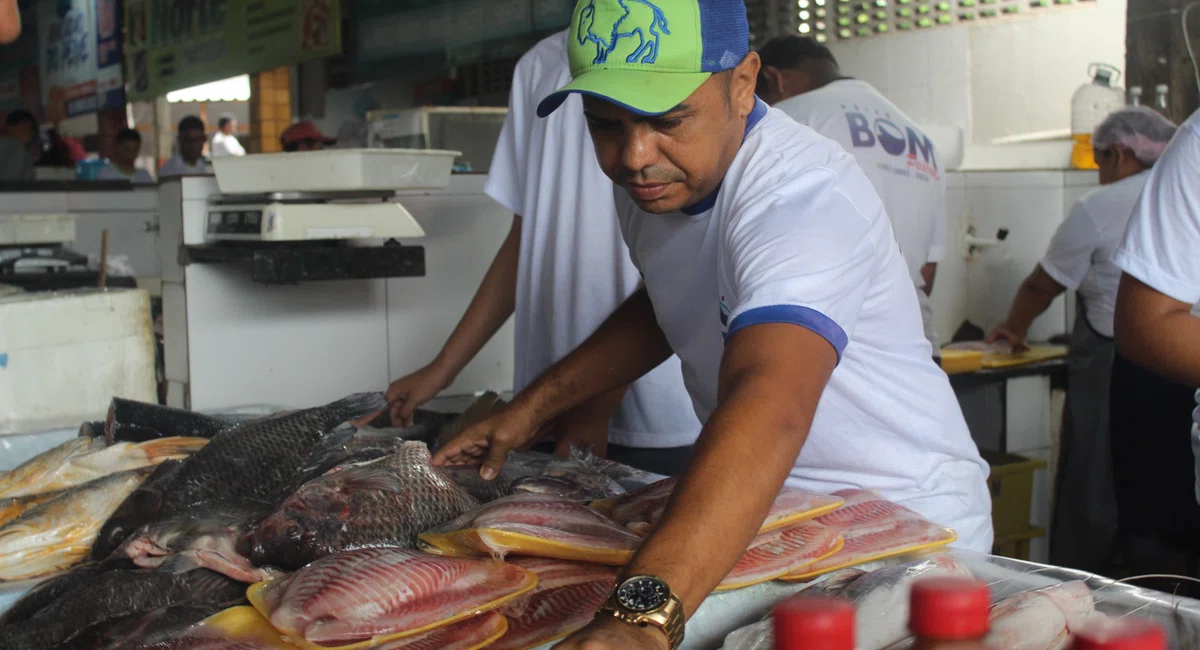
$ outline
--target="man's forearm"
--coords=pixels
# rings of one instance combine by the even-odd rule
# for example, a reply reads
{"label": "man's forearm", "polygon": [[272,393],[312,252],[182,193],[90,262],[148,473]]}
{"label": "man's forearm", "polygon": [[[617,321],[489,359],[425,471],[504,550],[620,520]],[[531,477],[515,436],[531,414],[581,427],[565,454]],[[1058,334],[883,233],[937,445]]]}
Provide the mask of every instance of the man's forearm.
{"label": "man's forearm", "polygon": [[529,409],[537,421],[546,422],[594,398],[626,386],[655,368],[671,356],[672,350],[656,320],[653,307],[646,291],[642,288],[636,291],[613,312],[597,330],[576,349],[549,369],[514,399],[513,406]]}
{"label": "man's forearm", "polygon": [[1013,333],[1025,336],[1034,319],[1041,314],[1046,311],[1055,298],[1063,291],[1063,287],[1054,282],[1039,266],[1032,274],[1023,281],[1011,306],[1005,324]]}
{"label": "man's forearm", "polygon": [[519,260],[522,220],[521,215],[515,215],[510,231],[495,256],[468,308],[437,356],[434,363],[450,381],[457,376],[514,312],[517,274]]}

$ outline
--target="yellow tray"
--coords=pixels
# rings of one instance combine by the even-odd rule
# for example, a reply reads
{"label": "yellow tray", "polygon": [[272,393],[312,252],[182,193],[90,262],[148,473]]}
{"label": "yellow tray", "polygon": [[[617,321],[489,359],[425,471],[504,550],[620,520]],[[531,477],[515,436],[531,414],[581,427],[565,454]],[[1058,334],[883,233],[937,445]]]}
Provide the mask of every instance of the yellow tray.
{"label": "yellow tray", "polygon": [[984,352],[969,350],[942,349],[941,354],[941,367],[948,374],[954,374],[979,371],[983,366]]}
{"label": "yellow tray", "polygon": [[1032,364],[1052,359],[1065,357],[1067,353],[1067,346],[1055,345],[1034,345],[1027,350],[1017,353],[1003,354],[987,353],[983,354],[983,368],[1004,368]]}

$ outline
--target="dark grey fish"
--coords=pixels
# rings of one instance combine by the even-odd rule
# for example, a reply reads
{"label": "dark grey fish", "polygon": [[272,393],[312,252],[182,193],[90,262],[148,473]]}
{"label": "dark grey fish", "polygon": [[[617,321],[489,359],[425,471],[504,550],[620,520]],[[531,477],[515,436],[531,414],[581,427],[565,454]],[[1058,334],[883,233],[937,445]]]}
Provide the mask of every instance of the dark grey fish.
{"label": "dark grey fish", "polygon": [[245,416],[229,416],[215,417],[189,411],[153,404],[120,398],[113,398],[103,428],[104,434],[109,444],[120,441],[139,442],[158,438],[175,436],[211,438],[220,431],[250,419]]}
{"label": "dark grey fish", "polygon": [[[110,563],[89,562],[79,565],[58,576],[39,583],[28,591],[9,608],[0,615],[0,627],[25,621],[52,603],[65,593],[69,592],[86,583],[95,575],[105,570],[120,567]],[[124,562],[124,568],[133,568],[132,562]]]}
{"label": "dark grey fish", "polygon": [[625,489],[618,483],[599,471],[583,463],[578,456],[565,458],[554,458],[545,465],[544,469],[535,476],[521,478],[513,482],[512,492],[528,492],[553,496],[575,501],[591,501],[625,493]]}
{"label": "dark grey fish", "polygon": [[46,650],[69,639],[84,628],[110,620],[175,604],[234,606],[244,602],[245,585],[213,572],[201,569],[180,574],[175,574],[153,570],[123,570],[101,572],[80,583],[26,620],[0,627],[0,648],[7,650]]}
{"label": "dark grey fish", "polygon": [[189,628],[226,608],[223,604],[189,605],[164,606],[151,611],[111,619],[87,627],[63,642],[55,646],[53,650],[148,650],[161,648],[186,632]]}
{"label": "dark grey fish", "polygon": [[414,548],[419,534],[477,507],[481,504],[439,468],[433,466],[428,448],[423,442],[405,441],[392,454],[373,460],[342,465],[303,485],[274,512],[253,528],[238,549],[248,554],[255,565],[267,565],[294,571],[322,557],[341,551],[373,547]]}
{"label": "dark grey fish", "polygon": [[187,508],[204,502],[246,499],[269,500],[295,482],[299,473],[312,463],[312,451],[327,443],[331,436],[344,435],[348,429],[338,430],[344,423],[387,406],[382,392],[352,395],[327,405],[272,417],[260,418],[220,432],[204,447],[169,472],[146,484],[127,499],[105,524],[92,549],[92,559],[100,559],[109,556],[126,537],[146,523],[182,512]]}
{"label": "dark grey fish", "polygon": [[662,476],[594,455],[588,449],[573,447],[570,452],[570,457],[593,469],[597,470],[617,483],[626,491],[631,491],[662,480]]}
{"label": "dark grey fish", "polygon": [[538,476],[548,465],[556,460],[556,456],[539,452],[526,452],[516,451],[510,453],[498,476],[489,481],[479,477],[479,467],[453,467],[443,468],[453,480],[467,490],[471,495],[483,504],[509,495],[517,481]]}

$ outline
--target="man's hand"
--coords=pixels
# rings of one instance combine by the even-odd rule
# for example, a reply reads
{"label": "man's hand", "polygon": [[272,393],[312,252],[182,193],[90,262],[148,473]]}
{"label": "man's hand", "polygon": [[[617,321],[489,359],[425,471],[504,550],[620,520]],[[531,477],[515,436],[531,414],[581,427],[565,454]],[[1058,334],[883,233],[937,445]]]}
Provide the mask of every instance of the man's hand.
{"label": "man's hand", "polygon": [[435,364],[430,364],[411,374],[396,380],[389,386],[386,395],[390,410],[394,426],[413,426],[413,414],[417,408],[434,397],[451,383],[452,379]]}
{"label": "man's hand", "polygon": [[618,620],[606,614],[600,614],[593,622],[554,646],[552,650],[668,650],[670,646],[665,633],[657,627],[649,626],[644,628]]}
{"label": "man's hand", "polygon": [[457,437],[443,445],[433,457],[433,465],[468,466],[480,464],[480,477],[490,481],[498,475],[510,451],[521,448],[537,436],[546,432],[548,428],[530,418],[520,407],[510,405],[481,421],[464,429]]}
{"label": "man's hand", "polygon": [[1004,323],[1000,324],[1002,325],[997,326],[987,338],[987,343],[994,343],[1000,340],[1006,340],[1011,346],[1013,352],[1020,352],[1028,349],[1029,347],[1026,341],[1024,332],[1020,332]]}

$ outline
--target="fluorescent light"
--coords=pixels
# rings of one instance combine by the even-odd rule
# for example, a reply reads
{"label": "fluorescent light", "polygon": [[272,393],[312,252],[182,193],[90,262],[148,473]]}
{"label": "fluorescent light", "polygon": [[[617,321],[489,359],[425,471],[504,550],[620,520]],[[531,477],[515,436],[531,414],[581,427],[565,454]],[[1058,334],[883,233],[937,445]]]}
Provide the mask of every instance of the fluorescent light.
{"label": "fluorescent light", "polygon": [[239,76],[174,91],[167,94],[167,101],[171,103],[188,102],[238,101],[246,101],[250,99],[251,92],[248,74]]}

